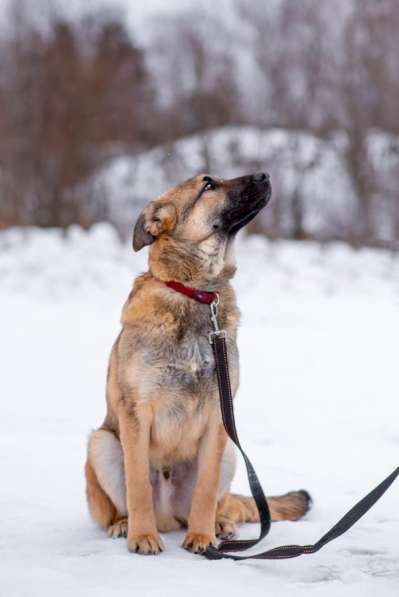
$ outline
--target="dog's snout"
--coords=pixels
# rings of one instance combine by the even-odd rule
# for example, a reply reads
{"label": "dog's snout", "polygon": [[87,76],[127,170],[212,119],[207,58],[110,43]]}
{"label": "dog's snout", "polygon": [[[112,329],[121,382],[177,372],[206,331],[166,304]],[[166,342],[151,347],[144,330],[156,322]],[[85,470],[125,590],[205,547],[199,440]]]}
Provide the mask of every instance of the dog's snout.
{"label": "dog's snout", "polygon": [[270,178],[269,174],[262,172],[260,172],[253,175],[253,181],[257,183],[266,182],[270,180]]}

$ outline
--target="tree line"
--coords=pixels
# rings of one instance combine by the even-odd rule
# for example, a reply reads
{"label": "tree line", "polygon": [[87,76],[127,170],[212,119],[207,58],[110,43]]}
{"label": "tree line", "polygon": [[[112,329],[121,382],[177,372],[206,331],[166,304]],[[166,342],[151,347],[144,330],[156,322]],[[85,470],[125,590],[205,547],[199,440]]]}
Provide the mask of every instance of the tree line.
{"label": "tree line", "polygon": [[[116,12],[97,11],[71,21],[48,7],[46,23],[35,21],[32,5],[23,0],[14,0],[10,5],[8,26],[0,34],[0,226],[29,225],[66,227],[74,222],[86,227],[109,216],[106,196],[87,194],[84,183],[108,161],[118,155],[137,155],[158,145],[169,146],[182,137],[198,134],[203,142],[204,168],[213,171],[207,144],[207,131],[222,127],[248,125],[264,131],[273,127],[306,132],[327,141],[339,133],[344,139],[341,151],[356,199],[341,237],[359,245],[381,239],[381,213],[389,224],[388,239],[399,240],[399,192],[396,184],[399,168],[392,147],[389,170],[379,171],[370,142],[370,132],[380,131],[388,139],[399,137],[399,13],[395,0],[278,0],[266,4],[235,0],[229,20],[219,13],[194,10],[175,13],[150,22],[148,39],[139,45]],[[285,236],[303,238],[309,235],[303,225],[303,201],[299,187],[280,199],[279,212],[260,229],[274,237]],[[286,230],[286,211],[290,217],[291,228]]]}

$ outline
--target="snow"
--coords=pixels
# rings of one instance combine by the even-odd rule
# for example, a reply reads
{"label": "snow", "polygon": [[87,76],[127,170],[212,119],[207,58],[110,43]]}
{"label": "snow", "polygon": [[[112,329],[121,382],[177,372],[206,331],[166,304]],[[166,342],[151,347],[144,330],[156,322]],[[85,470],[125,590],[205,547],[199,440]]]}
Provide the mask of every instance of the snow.
{"label": "snow", "polygon": [[[181,139],[173,144],[158,147],[134,156],[123,155],[114,159],[103,167],[89,182],[89,187],[94,194],[102,193],[109,203],[112,218],[122,229],[127,211],[134,201],[140,205],[148,202],[167,188],[189,177],[194,173],[207,172],[209,168],[207,162],[212,163],[212,174],[228,178],[253,171],[266,169],[271,172],[274,195],[285,201],[297,192],[303,197],[305,216],[305,229],[311,233],[316,231],[323,232],[326,225],[331,225],[331,214],[339,222],[348,218],[348,210],[355,209],[356,203],[349,176],[345,169],[342,147],[336,148],[333,142],[322,141],[312,134],[275,128],[264,130],[249,126],[243,127],[236,126],[216,129]],[[290,222],[286,221],[285,228],[290,230]]]}
{"label": "snow", "polygon": [[[278,128],[263,129],[247,126],[227,126],[187,137],[136,155],[122,155],[112,159],[96,172],[85,184],[88,193],[102,197],[108,202],[110,218],[122,232],[126,232],[126,214],[132,213],[132,207],[139,208],[172,186],[196,173],[209,171],[209,163],[213,164],[211,174],[227,178],[265,169],[271,173],[273,194],[279,201],[261,216],[267,219],[273,216],[273,210],[278,209],[283,218],[282,227],[288,234],[292,227],[291,217],[292,211],[287,204],[292,202],[296,194],[301,198],[304,212],[304,228],[308,234],[324,237],[340,236],[351,221],[355,221],[358,203],[345,160],[348,143],[347,133],[338,130],[328,139],[322,139],[309,133]],[[379,210],[376,216],[380,218],[379,234],[381,239],[393,239],[395,234],[392,228],[390,201],[395,197],[397,176],[399,167],[399,138],[375,129],[370,132],[367,139],[367,152],[379,193],[378,200],[384,208]]]}
{"label": "snow", "polygon": [[[146,253],[133,254],[128,244],[121,244],[110,227],[100,224],[87,233],[74,227],[64,237],[58,231],[12,230],[0,234],[0,307],[2,315],[0,346],[2,393],[0,420],[2,534],[0,540],[0,593],[8,597],[57,596],[196,595],[225,593],[262,595],[397,596],[399,577],[399,544],[398,483],[352,530],[316,555],[276,562],[210,562],[181,550],[182,532],[165,535],[166,551],[156,558],[128,554],[124,540],[110,540],[90,521],[85,504],[83,469],[88,431],[100,424],[104,414],[104,386],[108,353],[119,328],[119,312],[135,275],[146,267]],[[314,543],[340,516],[399,464],[397,339],[399,335],[399,256],[373,250],[354,251],[338,244],[320,248],[317,244],[284,242],[270,243],[259,237],[240,238],[237,245],[238,273],[235,282],[243,318],[239,336],[242,377],[236,409],[240,437],[268,494],[305,487],[314,497],[314,507],[300,523],[276,523],[258,550],[286,543]],[[240,463],[234,490],[248,493],[244,471]],[[245,525],[240,536],[257,536],[257,525]]]}

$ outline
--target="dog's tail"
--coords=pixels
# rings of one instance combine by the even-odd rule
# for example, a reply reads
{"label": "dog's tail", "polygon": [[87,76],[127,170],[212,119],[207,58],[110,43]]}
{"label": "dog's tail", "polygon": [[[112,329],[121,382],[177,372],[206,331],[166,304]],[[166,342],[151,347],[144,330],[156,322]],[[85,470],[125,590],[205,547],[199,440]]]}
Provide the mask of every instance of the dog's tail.
{"label": "dog's tail", "polygon": [[[312,502],[311,498],[308,492],[303,489],[298,491],[292,491],[286,494],[279,496],[268,497],[267,500],[270,511],[272,521],[276,521],[287,520],[294,521],[299,519],[307,513],[311,506]],[[228,494],[222,500],[220,504],[220,514],[237,523],[250,522],[259,522],[259,515],[254,498],[235,494]]]}

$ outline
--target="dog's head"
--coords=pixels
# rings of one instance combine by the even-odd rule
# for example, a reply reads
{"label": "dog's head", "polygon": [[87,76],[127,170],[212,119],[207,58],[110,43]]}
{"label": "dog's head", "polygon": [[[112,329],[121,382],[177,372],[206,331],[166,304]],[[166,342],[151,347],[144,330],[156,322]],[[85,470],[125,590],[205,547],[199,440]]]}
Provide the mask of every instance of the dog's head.
{"label": "dog's head", "polygon": [[[134,228],[133,247],[136,252],[147,245],[152,245],[150,253],[150,264],[154,270],[155,262],[160,262],[163,266],[155,273],[163,279],[180,276],[180,280],[197,281],[208,270],[208,280],[220,273],[228,258],[231,241],[239,230],[254,218],[259,211],[268,203],[271,195],[270,177],[266,174],[260,173],[227,180],[207,175],[196,176],[171,189],[149,204],[141,213]],[[176,268],[178,260],[186,262],[186,274],[182,274],[182,263],[177,273]],[[168,264],[173,271],[159,271],[167,269]]]}

